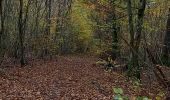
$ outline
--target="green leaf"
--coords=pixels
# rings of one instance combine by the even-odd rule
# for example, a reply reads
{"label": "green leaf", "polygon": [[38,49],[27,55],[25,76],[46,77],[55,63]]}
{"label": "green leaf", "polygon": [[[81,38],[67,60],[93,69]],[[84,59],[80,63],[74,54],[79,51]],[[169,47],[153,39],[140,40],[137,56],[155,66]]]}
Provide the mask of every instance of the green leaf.
{"label": "green leaf", "polygon": [[144,97],[143,100],[150,100],[146,97]]}
{"label": "green leaf", "polygon": [[127,96],[123,96],[124,100],[129,100],[129,97]]}
{"label": "green leaf", "polygon": [[123,100],[122,96],[119,94],[114,96],[114,100]]}
{"label": "green leaf", "polygon": [[143,100],[143,98],[141,97],[137,97],[136,100]]}
{"label": "green leaf", "polygon": [[161,97],[157,96],[156,99],[157,100],[161,100]]}
{"label": "green leaf", "polygon": [[123,92],[122,88],[113,88],[114,93],[119,94],[123,94]]}

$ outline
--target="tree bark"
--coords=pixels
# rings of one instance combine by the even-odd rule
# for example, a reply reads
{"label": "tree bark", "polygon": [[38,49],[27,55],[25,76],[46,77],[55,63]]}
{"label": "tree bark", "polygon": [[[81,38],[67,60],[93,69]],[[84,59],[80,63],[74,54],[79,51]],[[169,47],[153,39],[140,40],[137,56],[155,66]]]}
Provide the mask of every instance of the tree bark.
{"label": "tree bark", "polygon": [[112,58],[113,60],[117,58],[119,52],[118,51],[118,34],[117,23],[115,9],[115,1],[110,1],[110,4],[114,6],[111,6],[112,10],[110,11],[112,11],[111,14],[112,18],[111,16],[112,27],[111,29],[112,31]]}
{"label": "tree bark", "polygon": [[139,6],[137,18],[138,18],[137,20],[136,33],[134,30],[134,24],[133,20],[132,5],[131,0],[128,0],[127,4],[128,4],[127,6],[128,10],[129,26],[130,34],[130,38],[131,52],[132,58],[131,56],[131,61],[132,65],[130,69],[132,69],[129,71],[133,73],[133,71],[134,71],[136,78],[140,79],[140,69],[138,56],[139,54],[139,48],[141,40],[142,29],[143,21],[144,14],[146,6],[146,0],[140,0],[139,5],[141,6]]}
{"label": "tree bark", "polygon": [[134,44],[134,33],[135,35],[134,28],[133,16],[132,9],[132,4],[131,0],[129,0],[127,1],[127,5],[128,19],[129,25],[130,39],[130,44],[131,48],[130,46],[131,53],[130,57],[131,55],[131,64],[133,64],[128,67],[129,71],[128,70],[128,74],[130,77],[133,72],[132,71],[135,66],[135,62],[134,64],[135,59]]}
{"label": "tree bark", "polygon": [[2,43],[1,45],[2,40],[2,36],[4,32],[4,22],[3,9],[3,4],[2,6],[3,0],[0,0],[0,19],[1,17],[0,21],[1,19],[1,24],[0,37],[0,49],[1,47]]}
{"label": "tree bark", "polygon": [[169,10],[167,23],[166,33],[165,36],[164,41],[163,54],[164,60],[168,60],[170,57],[170,7]]}
{"label": "tree bark", "polygon": [[138,16],[137,23],[136,29],[138,29],[136,31],[135,38],[134,42],[135,40],[135,46],[134,44],[135,48],[134,46],[135,53],[136,52],[134,56],[135,62],[135,66],[137,66],[137,73],[136,71],[137,75],[137,78],[140,79],[140,72],[141,68],[140,70],[139,60],[139,56],[138,58],[139,53],[139,49],[141,41],[142,30],[143,24],[144,14],[146,6],[146,0],[140,0],[140,6],[138,12],[138,14],[137,18]]}
{"label": "tree bark", "polygon": [[18,21],[19,32],[19,36],[20,48],[20,63],[22,67],[25,63],[24,60],[24,50],[23,37],[23,0],[20,0],[19,13],[19,21],[18,19],[19,23]]}
{"label": "tree bark", "polygon": [[4,27],[4,22],[3,9],[3,4],[2,6],[3,0],[0,0],[0,19],[1,23],[0,28],[0,66],[3,60],[4,53],[3,46],[4,48],[2,41],[3,41]]}
{"label": "tree bark", "polygon": [[46,13],[47,11],[46,19],[47,23],[46,30],[46,34],[49,35],[50,34],[50,30],[51,20],[51,0],[46,0]]}

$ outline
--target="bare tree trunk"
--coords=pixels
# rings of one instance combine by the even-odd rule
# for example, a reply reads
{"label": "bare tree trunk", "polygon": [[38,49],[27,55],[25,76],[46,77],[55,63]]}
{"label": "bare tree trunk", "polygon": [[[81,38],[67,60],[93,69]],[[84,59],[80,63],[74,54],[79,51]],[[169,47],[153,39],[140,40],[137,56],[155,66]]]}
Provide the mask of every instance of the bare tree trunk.
{"label": "bare tree trunk", "polygon": [[134,47],[135,45],[134,49],[136,53],[135,52],[134,58],[136,59],[135,62],[135,66],[137,66],[137,73],[136,71],[137,75],[137,78],[140,79],[140,73],[141,71],[139,63],[139,56],[138,58],[139,53],[139,49],[141,41],[141,39],[143,24],[144,14],[146,6],[146,0],[140,0],[140,5],[139,3],[140,7],[139,5],[138,15],[137,18],[138,16],[137,23],[137,29],[136,27],[137,31],[136,29],[135,39],[135,43]]}
{"label": "bare tree trunk", "polygon": [[36,13],[35,26],[36,27],[35,30],[35,35],[37,36],[38,35],[39,25],[39,11],[38,0],[35,1],[36,9]]}
{"label": "bare tree trunk", "polygon": [[47,11],[46,20],[47,23],[46,28],[46,34],[49,35],[50,34],[50,30],[51,20],[51,0],[46,0],[46,13]]}
{"label": "bare tree trunk", "polygon": [[134,54],[135,56],[134,47],[134,33],[135,35],[134,28],[133,16],[132,9],[132,4],[131,0],[128,0],[127,3],[128,17],[129,26],[130,36],[130,44],[131,48],[130,46],[131,52],[131,60],[132,66],[129,66],[128,70],[129,69],[128,73],[129,72],[128,74],[130,75],[132,73],[133,67],[136,65],[134,63],[135,59]]}
{"label": "bare tree trunk", "polygon": [[163,54],[163,60],[169,61],[167,60],[170,59],[170,9],[169,7],[169,11],[167,23],[167,27],[164,41]]}
{"label": "bare tree trunk", "polygon": [[111,28],[112,32],[111,30],[112,38],[112,58],[114,61],[117,57],[119,53],[118,50],[118,32],[117,25],[116,14],[115,5],[115,1],[110,1],[112,11],[111,9],[111,11],[109,15],[110,15],[109,18],[110,20],[108,21],[112,23]]}
{"label": "bare tree trunk", "polygon": [[[134,25],[133,18],[132,9],[132,5],[131,0],[128,0],[127,4],[128,3],[127,7],[128,5],[127,9],[128,7],[128,19],[129,17],[128,21],[129,19],[129,23],[130,37],[130,44],[133,49],[134,45]],[[130,50],[132,51],[134,50]],[[132,52],[132,53],[133,53],[134,52]]]}
{"label": "bare tree trunk", "polygon": [[20,4],[19,9],[20,9],[19,16],[19,20],[18,24],[19,30],[19,35],[20,49],[20,63],[22,67],[25,63],[24,60],[24,50],[23,37],[23,0],[20,0]]}
{"label": "bare tree trunk", "polygon": [[146,0],[140,0],[139,5],[140,5],[139,7],[137,19],[137,24],[136,28],[137,26],[136,35],[135,33],[133,28],[134,28],[133,18],[132,15],[133,15],[132,12],[132,7],[131,0],[128,0],[128,8],[129,24],[130,33],[131,41],[130,39],[131,48],[132,56],[131,60],[132,64],[132,68],[129,68],[133,70],[134,70],[135,74],[135,75],[139,80],[140,78],[140,69],[138,56],[139,54],[139,48],[141,40],[142,28],[144,15],[146,4]]}
{"label": "bare tree trunk", "polygon": [[0,37],[0,49],[3,49],[1,48],[2,42],[2,36],[4,32],[4,22],[3,9],[3,4],[2,6],[3,0],[0,0],[0,16],[1,20],[0,18],[1,24]]}
{"label": "bare tree trunk", "polygon": [[3,45],[2,41],[3,41],[4,27],[4,22],[3,9],[3,5],[2,7],[3,0],[0,0],[0,20],[1,22],[0,29],[1,27],[0,32],[0,65],[2,63],[4,54]]}
{"label": "bare tree trunk", "polygon": [[48,37],[50,34],[51,28],[50,30],[51,24],[51,0],[46,0],[45,3],[45,12],[46,10],[45,20],[46,24],[45,29],[45,38],[46,38],[45,42],[45,46],[42,53],[42,57],[43,57],[49,54],[48,46],[49,42],[49,38]]}

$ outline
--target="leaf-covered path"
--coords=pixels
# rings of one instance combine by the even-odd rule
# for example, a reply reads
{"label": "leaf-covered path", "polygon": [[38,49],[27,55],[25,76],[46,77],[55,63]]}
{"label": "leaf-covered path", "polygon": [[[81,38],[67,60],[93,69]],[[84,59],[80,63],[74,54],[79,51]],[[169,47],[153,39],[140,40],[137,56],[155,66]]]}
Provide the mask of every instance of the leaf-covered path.
{"label": "leaf-covered path", "polygon": [[[42,61],[44,60],[36,60],[32,61],[30,65],[21,68],[20,66],[8,67],[4,68],[3,72],[1,72],[0,79],[0,99],[5,100],[24,100],[22,99],[31,100],[111,100],[113,94],[112,93],[112,87],[117,86],[125,89],[125,93],[131,95],[137,95],[136,91],[134,89],[131,82],[127,82],[125,78],[122,76],[115,73],[110,73],[97,66],[94,65],[97,60],[97,59],[93,57],[89,57],[79,56],[81,57],[73,56],[68,56],[66,57],[58,57],[58,59],[52,60]],[[143,95],[147,95],[148,94],[142,93]]]}

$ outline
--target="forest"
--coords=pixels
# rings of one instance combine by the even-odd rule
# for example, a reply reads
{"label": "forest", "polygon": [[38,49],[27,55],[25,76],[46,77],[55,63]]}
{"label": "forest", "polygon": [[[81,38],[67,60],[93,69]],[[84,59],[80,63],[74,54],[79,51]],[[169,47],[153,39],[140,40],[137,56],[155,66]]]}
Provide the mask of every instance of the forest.
{"label": "forest", "polygon": [[0,0],[0,100],[170,100],[170,0]]}

